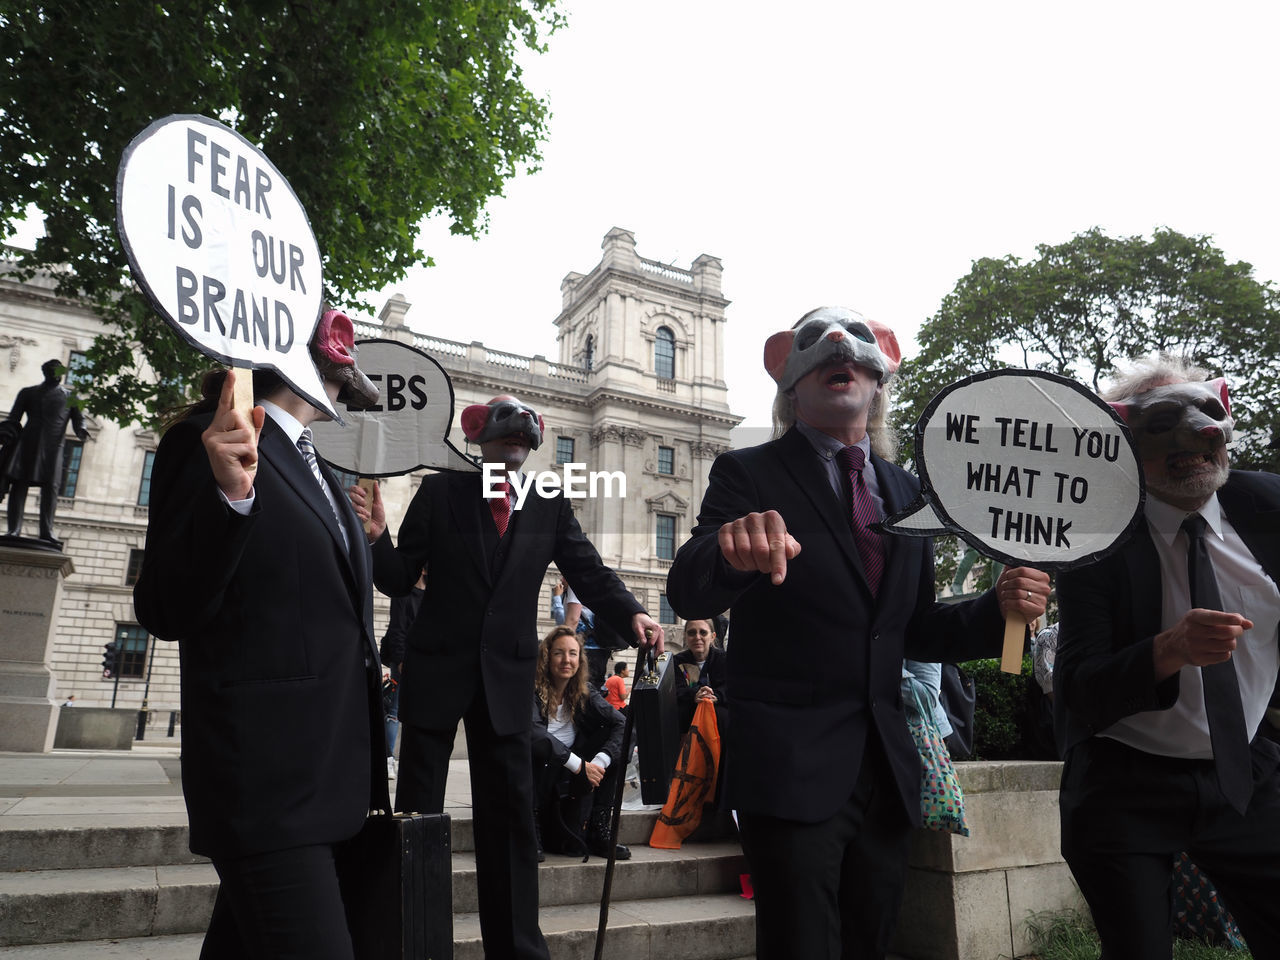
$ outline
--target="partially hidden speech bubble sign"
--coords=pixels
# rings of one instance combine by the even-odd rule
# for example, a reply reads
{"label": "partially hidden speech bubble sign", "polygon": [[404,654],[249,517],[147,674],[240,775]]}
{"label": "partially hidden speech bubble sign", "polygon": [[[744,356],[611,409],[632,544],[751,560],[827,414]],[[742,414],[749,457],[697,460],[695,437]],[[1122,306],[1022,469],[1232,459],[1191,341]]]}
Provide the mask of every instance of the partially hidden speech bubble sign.
{"label": "partially hidden speech bubble sign", "polygon": [[365,477],[383,477],[403,474],[419,468],[477,470],[477,464],[455,448],[448,438],[452,423],[454,398],[451,381],[441,365],[425,352],[396,341],[381,339],[357,340],[360,367],[380,389],[379,404],[367,410],[343,409],[350,426],[343,428],[331,423],[312,424],[318,450],[332,466]]}
{"label": "partially hidden speech bubble sign", "polygon": [[200,115],[173,115],[152,123],[129,144],[122,158],[117,177],[117,225],[132,271],[156,309],[180,335],[210,357],[233,366],[273,369],[307,401],[334,417],[339,414],[329,400],[308,349],[322,303],[322,267],[319,251],[305,211],[287,181],[261,150],[231,128]]}
{"label": "partially hidden speech bubble sign", "polygon": [[1008,565],[1030,565],[1046,570],[1063,570],[1098,560],[1122,544],[1141,517],[1144,485],[1135,447],[1127,429],[1107,404],[1074,380],[1040,371],[1003,370],[975,375],[948,386],[931,401],[916,426],[915,459],[922,483],[922,494],[907,510],[885,520],[882,528],[894,533],[920,536],[955,533],[984,554]]}

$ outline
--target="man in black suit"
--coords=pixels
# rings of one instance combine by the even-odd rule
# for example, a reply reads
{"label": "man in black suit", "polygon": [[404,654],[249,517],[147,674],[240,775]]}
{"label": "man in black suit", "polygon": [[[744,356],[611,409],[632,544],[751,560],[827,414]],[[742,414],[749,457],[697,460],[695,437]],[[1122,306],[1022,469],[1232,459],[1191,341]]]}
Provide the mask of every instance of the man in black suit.
{"label": "man in black suit", "polygon": [[[742,839],[755,887],[757,956],[764,960],[883,957],[893,931],[904,887],[909,829],[921,822],[920,760],[908,728],[899,686],[904,656],[934,661],[996,654],[1003,634],[1001,611],[1016,611],[1029,620],[1040,614],[1049,588],[1046,574],[1024,568],[1004,570],[994,590],[971,602],[935,604],[932,544],[928,539],[869,537],[868,523],[906,507],[916,496],[919,481],[882,458],[891,446],[884,428],[885,384],[900,358],[893,332],[844,308],[820,308],[768,342],[765,365],[779,385],[774,418],[790,428],[777,440],[716,458],[693,537],[681,548],[668,577],[668,595],[677,614],[702,619],[731,607],[732,636],[728,656],[734,734],[727,746],[728,799],[739,814]],[[853,471],[857,448],[872,469]]]}
{"label": "man in black suit", "polygon": [[[537,849],[533,824],[530,715],[538,644],[536,621],[544,575],[553,561],[598,618],[641,643],[654,642],[661,653],[662,632],[585,538],[564,495],[541,496],[532,487],[521,509],[516,510],[509,491],[486,497],[486,473],[443,473],[425,477],[408,509],[394,547],[387,532],[378,488],[369,504],[360,490],[351,491],[360,518],[371,518],[375,586],[392,597],[407,593],[422,568],[427,570],[423,612],[411,629],[402,677],[400,708],[402,735],[396,809],[441,812],[451,749],[459,721],[465,721],[472,794],[481,929],[486,956],[519,959],[548,957],[538,923]],[[467,439],[479,444],[484,461],[505,484],[508,471],[517,473],[542,439],[541,418],[525,404],[506,396],[463,410],[462,423]]]}
{"label": "man in black suit", "polygon": [[1107,960],[1167,960],[1171,952],[1171,879],[1173,858],[1183,850],[1217,885],[1257,960],[1280,958],[1280,747],[1256,733],[1277,682],[1277,623],[1280,618],[1280,477],[1228,470],[1227,447],[1233,425],[1224,381],[1204,382],[1204,372],[1163,357],[1140,362],[1105,394],[1127,420],[1138,445],[1147,492],[1146,520],[1122,549],[1099,563],[1059,576],[1060,626],[1054,673],[1055,726],[1065,757],[1060,798],[1063,853],[1092,911]]}
{"label": "man in black suit", "polygon": [[[296,441],[321,413],[269,372],[257,371],[254,378],[259,404],[247,419],[232,407],[233,374],[207,378],[205,400],[165,432],[154,461],[149,522],[143,568],[134,593],[137,618],[157,638],[179,642],[183,728],[182,772],[192,851],[212,859],[221,881],[201,960],[296,957],[353,960],[352,942],[344,915],[342,843],[360,832],[370,808],[388,809],[379,672],[373,634],[369,551],[357,521],[328,467],[310,465]],[[326,314],[316,336],[324,343],[335,328],[336,350],[351,347],[350,327]],[[330,398],[336,398],[344,379],[325,376]]]}

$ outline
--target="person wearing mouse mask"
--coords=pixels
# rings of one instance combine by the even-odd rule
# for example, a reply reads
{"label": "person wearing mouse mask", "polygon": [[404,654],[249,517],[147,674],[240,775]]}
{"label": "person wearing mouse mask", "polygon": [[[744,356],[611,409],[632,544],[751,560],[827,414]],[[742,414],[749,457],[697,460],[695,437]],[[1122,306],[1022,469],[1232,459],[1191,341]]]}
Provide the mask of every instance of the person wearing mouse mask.
{"label": "person wearing mouse mask", "polygon": [[1228,451],[1234,428],[1226,382],[1175,358],[1157,355],[1138,362],[1115,379],[1103,396],[1127,423],[1137,445],[1146,489],[1145,520],[1119,551],[1090,566],[1062,573],[1058,579],[1060,626],[1053,675],[1056,732],[1065,757],[1060,795],[1063,854],[1092,912],[1106,960],[1167,960],[1171,952],[1171,864],[1185,850],[1219,889],[1254,957],[1280,957],[1280,749],[1258,731],[1280,673],[1277,633],[1280,606],[1280,476],[1229,469]]}
{"label": "person wearing mouse mask", "polygon": [[[486,956],[527,960],[549,956],[538,923],[537,846],[533,823],[530,710],[539,642],[536,623],[544,576],[553,562],[599,618],[623,635],[662,650],[662,630],[602,560],[582,531],[561,489],[545,495],[532,486],[519,509],[508,478],[491,486],[484,471],[427,475],[411,502],[393,547],[377,486],[370,498],[357,488],[350,491],[358,516],[369,518],[376,587],[394,597],[408,592],[425,566],[424,611],[409,633],[399,703],[402,733],[396,809],[442,812],[448,763],[459,720],[465,724],[473,801],[480,924]],[[519,478],[529,454],[543,443],[543,420],[531,405],[505,394],[462,410],[464,436],[479,447],[490,476]]]}
{"label": "person wearing mouse mask", "polygon": [[[885,459],[893,447],[884,425],[885,389],[900,361],[893,330],[845,308],[823,307],[805,314],[794,326],[767,339],[764,366],[777,385],[775,417],[781,436],[761,445],[720,455],[711,469],[696,528],[678,553],[668,576],[668,599],[681,617],[700,620],[731,609],[732,639],[727,684],[733,695],[733,737],[727,742],[726,792],[738,819],[755,890],[756,954],[761,960],[881,958],[887,950],[902,900],[911,827],[921,822],[921,762],[904,713],[899,681],[904,657],[932,661],[999,655],[1005,612],[1017,612],[1029,621],[1042,613],[1049,588],[1047,575],[1027,568],[1005,569],[993,590],[974,600],[953,604],[935,603],[932,540],[881,535],[871,525],[913,502],[919,481]],[[779,638],[803,637],[802,652],[779,656]]]}
{"label": "person wearing mouse mask", "polygon": [[[255,404],[247,417],[233,405],[234,378],[249,372],[218,370],[205,377],[202,398],[166,428],[155,455],[144,558],[133,598],[138,621],[158,639],[177,642],[181,664],[182,784],[190,827],[190,850],[211,859],[221,881],[200,956],[206,960],[300,956],[325,960],[356,960],[347,911],[359,868],[345,856],[370,811],[388,809],[380,671],[374,637],[370,550],[336,477],[317,455],[309,425],[328,416],[270,370],[253,370]],[[342,311],[324,311],[310,343],[329,401],[350,390],[352,404],[376,403],[377,393],[356,365],[352,322]]]}

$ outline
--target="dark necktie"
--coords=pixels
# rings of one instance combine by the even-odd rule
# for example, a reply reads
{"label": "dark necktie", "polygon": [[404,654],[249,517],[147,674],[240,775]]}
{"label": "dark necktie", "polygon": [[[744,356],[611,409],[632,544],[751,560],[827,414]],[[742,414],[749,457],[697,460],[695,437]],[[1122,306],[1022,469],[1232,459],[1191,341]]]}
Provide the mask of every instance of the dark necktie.
{"label": "dark necktie", "polygon": [[331,489],[325,480],[321,472],[310,429],[305,427],[296,443],[332,511],[345,548],[349,551],[350,547],[348,533]]}
{"label": "dark necktie", "polygon": [[[1215,765],[1221,791],[1233,808],[1244,814],[1249,803],[1253,788],[1249,742],[1234,659],[1201,667],[1207,716]],[[1204,537],[1207,522],[1197,513],[1187,517],[1181,526],[1188,538],[1188,577],[1192,607],[1216,610],[1224,609]]]}
{"label": "dark necktie", "polygon": [[848,476],[852,493],[852,532],[872,594],[877,596],[885,565],[885,546],[882,537],[869,527],[880,520],[875,504],[862,474],[865,458],[862,448],[855,446],[845,446],[838,454],[839,461]]}
{"label": "dark necktie", "polygon": [[511,511],[511,506],[508,493],[510,484],[506,481],[502,481],[496,485],[496,489],[500,491],[500,496],[489,499],[489,506],[500,539],[504,536],[508,528]]}

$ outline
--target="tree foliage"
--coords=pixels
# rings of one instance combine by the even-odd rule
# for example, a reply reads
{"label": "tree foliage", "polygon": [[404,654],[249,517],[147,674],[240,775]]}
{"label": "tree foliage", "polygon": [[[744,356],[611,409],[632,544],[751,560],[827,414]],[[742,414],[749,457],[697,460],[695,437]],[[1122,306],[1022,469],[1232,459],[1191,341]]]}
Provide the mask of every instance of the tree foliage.
{"label": "tree foliage", "polygon": [[19,263],[24,272],[58,265],[59,293],[86,298],[113,328],[90,351],[81,400],[91,411],[122,422],[152,418],[181,395],[204,361],[157,319],[133,284],[114,228],[116,167],[128,142],[154,119],[176,113],[199,113],[225,122],[260,147],[285,175],[307,211],[322,254],[327,298],[336,303],[357,303],[360,293],[391,283],[424,257],[416,248],[420,221],[430,214],[449,216],[453,233],[474,234],[485,229],[484,206],[519,169],[536,165],[548,115],[547,105],[525,88],[517,57],[525,48],[542,53],[546,37],[562,23],[553,0],[331,0],[248,0],[230,5],[174,0],[36,3],[0,0],[0,215],[2,240],[31,204],[44,214],[46,235]]}
{"label": "tree foliage", "polygon": [[1161,350],[1184,357],[1228,379],[1238,442],[1232,461],[1240,467],[1275,469],[1280,461],[1280,435],[1273,398],[1280,393],[1280,306],[1275,287],[1254,277],[1250,263],[1232,263],[1206,238],[1161,228],[1149,239],[1140,236],[1113,238],[1094,228],[1058,245],[1038,245],[1036,258],[1025,262],[1013,256],[978,259],[919,332],[920,353],[899,370],[897,427],[910,433],[929,400],[946,385],[978,371],[1015,367],[1049,371],[1075,378],[1096,390],[1118,364]]}

